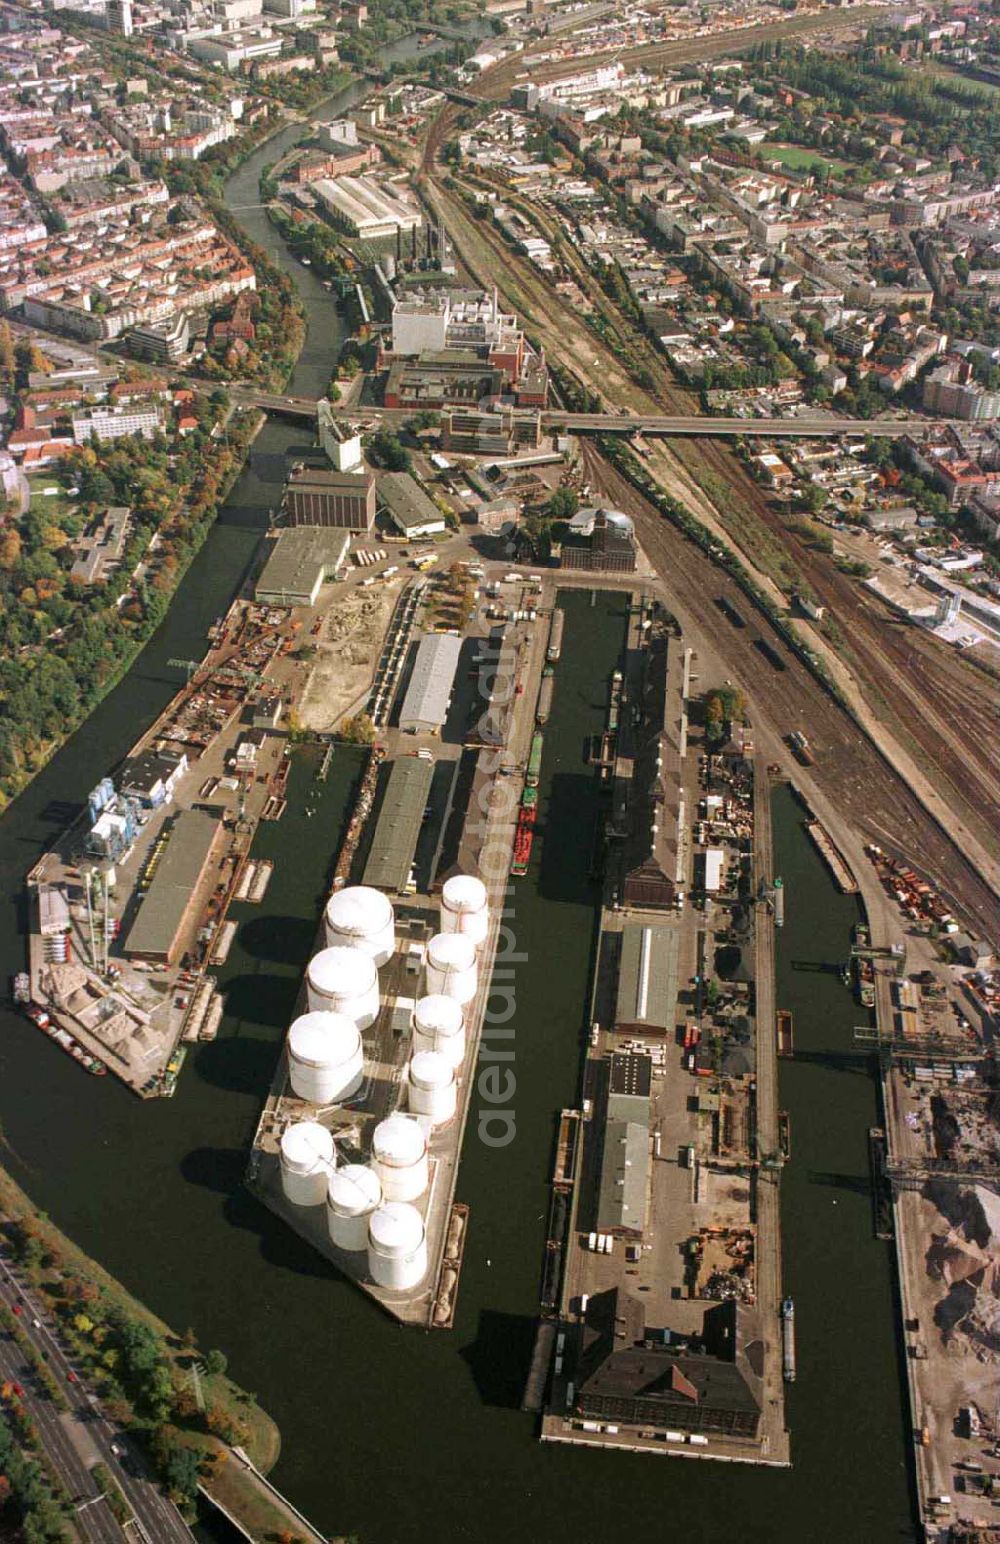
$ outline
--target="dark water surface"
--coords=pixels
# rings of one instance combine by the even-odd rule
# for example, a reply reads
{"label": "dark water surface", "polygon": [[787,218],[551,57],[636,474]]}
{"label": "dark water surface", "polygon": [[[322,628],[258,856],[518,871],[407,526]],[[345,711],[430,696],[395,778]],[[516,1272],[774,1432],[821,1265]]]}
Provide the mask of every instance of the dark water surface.
{"label": "dark water surface", "polygon": [[[844,960],[855,906],[834,891],[786,793],[776,796],[776,846],[788,898],[779,952],[779,1002],[794,1011],[797,1060],[782,1067],[782,1101],[791,1113],[793,1154],[784,1181],[785,1281],[796,1297],[799,1380],[790,1396],[794,1469],[784,1472],[541,1447],[520,1403],[535,1310],[555,1115],[577,1097],[580,1038],[585,1026],[597,893],[588,877],[597,791],[582,758],[584,737],[600,728],[626,616],[621,596],[567,595],[567,625],[543,767],[539,827],[531,874],[512,890],[510,925],[515,1000],[516,1137],[508,1148],[487,1149],[470,1119],[457,1196],[471,1204],[471,1228],[454,1332],[428,1336],[398,1329],[241,1188],[246,1150],[294,999],[359,764],[350,751],[336,755],[326,785],[315,784],[309,756],[297,757],[285,819],[261,830],[258,849],[277,863],[264,906],[236,908],[241,932],[221,975],[229,1011],[216,1042],[194,1050],[173,1100],[141,1104],[110,1079],[90,1080],[22,1018],[0,1010],[0,1113],[17,1177],[61,1226],[176,1328],[194,1327],[203,1347],[222,1346],[235,1375],[279,1420],[285,1446],[274,1479],[323,1529],[358,1533],[364,1544],[439,1544],[443,1541],[683,1540],[753,1544],[900,1540],[912,1537],[889,1254],[872,1240],[865,1135],[876,1114],[871,1070],[850,1055],[855,1006],[835,974],[800,967]],[[179,685],[167,659],[200,656],[206,627],[229,604],[279,494],[283,455],[297,431],[269,424],[166,621],[124,681],[0,822],[0,949],[5,973],[22,964],[20,881],[41,848]],[[328,292],[295,263],[311,324],[294,391],[325,388],[341,327]],[[255,203],[258,168],[277,155],[273,144],[260,151],[229,185],[233,206]],[[240,212],[256,240],[278,250],[261,212]]]}

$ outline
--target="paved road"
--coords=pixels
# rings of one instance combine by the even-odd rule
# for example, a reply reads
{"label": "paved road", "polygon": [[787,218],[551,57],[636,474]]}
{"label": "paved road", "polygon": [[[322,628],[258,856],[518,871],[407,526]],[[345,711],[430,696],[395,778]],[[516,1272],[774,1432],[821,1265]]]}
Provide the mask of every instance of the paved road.
{"label": "paved road", "polygon": [[[177,1511],[152,1482],[136,1473],[127,1473],[112,1450],[112,1442],[125,1447],[137,1472],[142,1462],[121,1430],[115,1427],[100,1413],[98,1402],[82,1382],[70,1382],[71,1365],[56,1334],[54,1323],[30,1289],[22,1283],[15,1265],[0,1256],[0,1299],[11,1308],[20,1303],[22,1327],[63,1387],[71,1408],[69,1415],[60,1414],[48,1399],[39,1394],[23,1353],[12,1339],[0,1338],[0,1367],[24,1387],[26,1400],[45,1447],[71,1495],[80,1497],[83,1508],[76,1514],[81,1537],[96,1544],[120,1544],[124,1538],[141,1538],[148,1544],[191,1544],[193,1536]],[[105,1463],[135,1514],[136,1522],[124,1534],[99,1494],[88,1470],[96,1461]]]}
{"label": "paved road", "polygon": [[[814,414],[791,418],[745,418],[701,415],[639,415],[619,413],[576,413],[553,409],[541,411],[541,425],[545,431],[642,433],[678,437],[755,437],[774,438],[833,437],[865,435],[892,437],[920,431],[926,420],[899,417],[841,418],[828,414]],[[283,396],[233,384],[228,388],[235,401],[291,417],[314,419],[318,402],[312,398]],[[415,416],[416,408],[344,407],[337,405],[333,410],[335,414],[374,421],[403,422]],[[957,421],[934,419],[935,428],[945,427]]]}

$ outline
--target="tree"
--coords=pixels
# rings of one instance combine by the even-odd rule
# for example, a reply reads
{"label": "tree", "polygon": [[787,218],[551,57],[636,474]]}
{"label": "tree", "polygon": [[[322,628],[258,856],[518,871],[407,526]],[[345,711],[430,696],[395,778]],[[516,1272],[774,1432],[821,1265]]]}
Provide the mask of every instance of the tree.
{"label": "tree", "polygon": [[551,519],[562,521],[570,521],[576,513],[579,507],[579,498],[574,490],[566,487],[556,489],[550,498],[547,505],[547,512]]}
{"label": "tree", "polygon": [[225,1374],[228,1366],[227,1358],[221,1350],[213,1349],[205,1355],[205,1366],[208,1373],[213,1376]]}
{"label": "tree", "polygon": [[383,428],[377,431],[372,440],[369,449],[369,455],[375,465],[391,471],[410,471],[412,466],[411,454],[401,443],[398,436]]}

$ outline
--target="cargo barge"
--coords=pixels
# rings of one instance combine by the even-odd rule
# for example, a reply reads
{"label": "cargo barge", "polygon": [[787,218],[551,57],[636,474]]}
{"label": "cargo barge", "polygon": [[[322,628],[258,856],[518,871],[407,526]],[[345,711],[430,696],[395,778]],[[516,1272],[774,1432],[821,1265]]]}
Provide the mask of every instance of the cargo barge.
{"label": "cargo barge", "polygon": [[777,1039],[777,1054],[781,1057],[790,1057],[794,1054],[793,1041],[793,1023],[792,1014],[786,1010],[776,1010]]}
{"label": "cargo barge", "polygon": [[533,847],[535,815],[535,805],[527,806],[522,805],[519,811],[514,839],[510,872],[515,877],[523,877],[527,872]]}
{"label": "cargo barge", "polygon": [[562,642],[565,620],[564,611],[560,608],[556,607],[553,611],[546,657],[550,663],[557,662],[561,655]]}
{"label": "cargo barge", "polygon": [[784,1299],[781,1308],[782,1332],[782,1365],[784,1382],[794,1383],[796,1379],[796,1352],[794,1318],[794,1303],[791,1297]]}
{"label": "cargo barge", "polygon": [[820,822],[814,818],[806,821],[806,829],[814,844],[826,863],[837,886],[842,894],[855,894],[858,890],[858,886],[847,862],[834,842]]}
{"label": "cargo barge", "polygon": [[532,737],[527,768],[526,780],[528,787],[537,788],[539,782],[544,741],[542,733],[536,730]]}

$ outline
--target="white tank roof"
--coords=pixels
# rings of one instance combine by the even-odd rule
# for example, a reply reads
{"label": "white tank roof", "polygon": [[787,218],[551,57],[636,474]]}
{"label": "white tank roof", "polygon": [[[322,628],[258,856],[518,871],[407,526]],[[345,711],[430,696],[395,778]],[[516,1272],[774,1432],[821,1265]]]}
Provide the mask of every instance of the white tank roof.
{"label": "white tank roof", "polygon": [[476,961],[476,951],[474,942],[463,934],[451,933],[449,934],[438,934],[431,938],[427,947],[427,959],[434,966],[446,972],[468,970],[474,968]]}
{"label": "white tank roof", "polygon": [[414,1025],[424,1031],[450,1035],[458,1034],[463,1026],[464,1017],[461,1005],[454,999],[438,993],[424,995],[416,1004],[413,1017]]}
{"label": "white tank roof", "polygon": [[418,1210],[408,1203],[388,1202],[373,1213],[369,1223],[369,1235],[373,1246],[385,1253],[402,1256],[412,1253],[419,1248],[424,1238],[424,1222]]}
{"label": "white tank roof", "polygon": [[419,1162],[423,1157],[426,1150],[426,1140],[423,1129],[419,1122],[400,1112],[396,1112],[378,1125],[373,1135],[372,1150],[377,1160],[393,1167],[407,1167]]}
{"label": "white tank roof", "polygon": [[334,1140],[329,1130],[316,1122],[303,1121],[290,1124],[281,1135],[281,1161],[291,1170],[303,1173],[309,1172],[321,1164],[334,1165]]}
{"label": "white tank roof", "polygon": [[442,902],[447,909],[459,912],[476,912],[486,907],[488,903],[487,891],[483,881],[474,875],[454,875],[445,882],[442,891]]}
{"label": "white tank roof", "polygon": [[331,895],[326,907],[326,920],[332,928],[348,936],[365,937],[379,933],[393,921],[393,908],[387,897],[380,891],[368,886],[350,886]]}
{"label": "white tank roof", "polygon": [[360,1164],[349,1164],[332,1172],[329,1177],[327,1189],[328,1205],[343,1216],[358,1216],[379,1205],[382,1197],[380,1180],[370,1167]]}
{"label": "white tank roof", "polygon": [[454,1081],[454,1068],[445,1055],[438,1051],[426,1050],[416,1052],[410,1060],[409,1074],[411,1083],[420,1088],[427,1089],[436,1089],[446,1087]]}
{"label": "white tank roof", "polygon": [[356,1023],[346,1015],[331,1011],[320,1010],[305,1013],[293,1021],[288,1036],[288,1052],[298,1063],[317,1068],[335,1068],[344,1065],[356,1056],[361,1044],[361,1038]]}
{"label": "white tank roof", "polygon": [[377,980],[376,966],[371,958],[355,949],[338,946],[322,949],[310,960],[307,973],[310,981],[319,993],[344,997],[361,996],[370,991]]}

